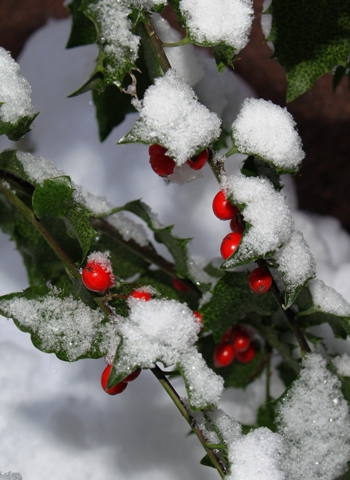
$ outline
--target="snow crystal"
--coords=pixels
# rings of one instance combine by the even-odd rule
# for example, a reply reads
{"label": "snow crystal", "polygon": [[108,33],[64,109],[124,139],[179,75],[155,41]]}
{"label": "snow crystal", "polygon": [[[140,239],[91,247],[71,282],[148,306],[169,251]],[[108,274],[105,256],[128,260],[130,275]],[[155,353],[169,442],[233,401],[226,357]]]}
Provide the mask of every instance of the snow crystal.
{"label": "snow crystal", "polygon": [[28,176],[31,181],[35,184],[42,184],[45,180],[65,175],[63,171],[58,170],[52,161],[39,156],[36,156],[30,153],[18,151],[16,153],[17,158],[21,163],[25,172]]}
{"label": "snow crystal", "polygon": [[286,451],[282,461],[286,477],[290,480],[299,480],[303,478],[310,480],[332,480],[337,478],[346,471],[347,463],[350,459],[350,422],[349,407],[342,394],[340,388],[341,384],[337,377],[327,370],[326,361],[318,354],[309,354],[303,362],[303,367],[299,377],[279,403],[277,420],[279,433],[283,436],[286,446]]}
{"label": "snow crystal", "polygon": [[247,43],[253,19],[253,9],[251,0],[217,0],[214,2],[211,0],[181,0],[179,6],[182,14],[186,19],[186,25],[194,41],[200,43],[208,43],[212,45],[223,43],[234,48],[237,52],[244,48]]}
{"label": "snow crystal", "polygon": [[212,113],[203,105],[198,102],[194,92],[174,70],[170,69],[163,77],[156,79],[155,84],[148,88],[143,99],[143,107],[140,113],[140,119],[129,134],[127,138],[150,144],[158,143],[167,148],[168,154],[179,165],[185,163],[187,159],[192,157],[200,147],[208,145],[220,136],[220,121],[216,114]]}
{"label": "snow crystal", "polygon": [[116,333],[115,326],[101,324],[104,317],[99,311],[91,309],[80,301],[74,300],[71,296],[61,299],[53,293],[38,299],[14,298],[10,300],[4,300],[0,302],[0,308],[5,315],[15,319],[22,327],[31,329],[40,340],[42,348],[49,351],[65,352],[69,361],[74,361],[81,357],[87,352],[92,349],[97,337],[103,337],[103,345],[99,345],[101,353],[109,354],[112,348],[114,353],[119,341]]}
{"label": "snow crystal", "polygon": [[246,177],[241,175],[239,176],[232,176],[223,180],[222,185],[222,189],[232,196],[234,203],[244,205],[242,212],[244,219],[250,226],[246,231],[238,248],[235,254],[228,262],[228,266],[233,266],[255,257],[264,257],[265,255],[275,251],[288,241],[293,231],[293,221],[290,210],[285,201],[284,197],[281,193],[276,191],[272,185],[268,180],[256,177]]}
{"label": "snow crystal", "polygon": [[21,474],[17,473],[9,472],[3,474],[2,475],[0,471],[0,480],[22,480],[22,478]]}
{"label": "snow crystal", "polygon": [[316,263],[309,246],[300,231],[294,231],[291,236],[288,242],[276,253],[274,257],[279,266],[278,269],[282,273],[286,286],[287,291],[291,291],[304,284],[308,280],[316,276]]}
{"label": "snow crystal", "polygon": [[325,285],[324,282],[318,279],[314,279],[309,282],[308,287],[310,291],[314,305],[317,310],[339,316],[345,317],[350,316],[350,304],[336,291],[332,288]]}
{"label": "snow crystal", "polygon": [[110,252],[108,251],[104,252],[94,251],[87,258],[87,263],[88,263],[92,262],[97,263],[103,267],[106,271],[112,274],[113,274],[113,268],[110,259]]}
{"label": "snow crystal", "polygon": [[[229,459],[232,465],[231,472],[225,479],[230,480],[283,480],[286,478],[281,468],[281,461],[285,451],[283,439],[280,435],[271,431],[268,428],[262,427],[251,431],[229,446]],[[304,478],[310,478],[301,476],[299,479]]]}
{"label": "snow crystal", "polygon": [[343,376],[350,377],[350,357],[345,352],[342,356],[338,356],[333,359],[332,362],[335,365],[337,372],[338,375]]}
{"label": "snow crystal", "polygon": [[186,305],[174,300],[154,299],[145,302],[129,297],[128,302],[130,309],[129,317],[118,324],[118,328],[123,338],[123,341],[117,353],[118,357],[115,367],[116,371],[127,374],[138,367],[145,368],[154,368],[158,360],[165,366],[178,365],[184,372],[186,379],[191,405],[196,408],[204,407],[210,404],[216,405],[219,401],[223,388],[223,379],[215,374],[206,364],[202,357],[193,345],[196,341],[201,327],[194,317],[193,313]]}
{"label": "snow crystal", "polygon": [[[164,51],[173,69],[191,86],[197,83],[204,75],[204,70],[197,56],[193,45],[191,44],[175,47],[164,47]],[[181,41],[181,36],[179,32],[171,27],[167,20],[157,14],[151,16],[151,21],[161,41],[167,43],[175,43]]]}
{"label": "snow crystal", "polygon": [[194,170],[188,165],[185,163],[180,166],[175,166],[174,172],[170,175],[164,178],[164,180],[167,184],[167,182],[175,183],[179,185],[184,185],[189,183],[199,178],[203,178],[203,173],[202,169],[198,170]]}
{"label": "snow crystal", "polygon": [[251,154],[259,156],[272,163],[278,168],[290,170],[294,170],[299,166],[305,155],[302,149],[301,140],[295,128],[295,123],[292,116],[286,109],[276,105],[269,101],[251,98],[245,100],[241,110],[236,120],[232,125],[232,131],[235,143],[240,153]]}
{"label": "snow crystal", "polygon": [[[121,212],[118,212],[103,218],[119,232],[125,241],[132,239],[141,246],[148,246],[148,239],[147,234],[143,226],[133,221]],[[97,215],[102,215],[107,213],[113,209],[113,205],[104,197],[96,196],[85,190],[75,185],[76,190],[75,190],[73,195],[76,201],[86,206],[87,209]]]}
{"label": "snow crystal", "polygon": [[106,59],[108,68],[111,70],[123,68],[126,61],[136,61],[138,52],[139,41],[139,37],[135,35],[131,32],[132,24],[128,17],[131,12],[127,2],[124,0],[116,2],[113,0],[99,0],[96,4],[90,3],[89,10],[96,16],[100,32],[100,43],[102,44],[103,50],[109,58]]}
{"label": "snow crystal", "polygon": [[234,419],[227,414],[221,409],[216,409],[210,412],[207,412],[208,417],[212,420],[218,429],[223,440],[228,447],[229,451],[232,444],[239,440],[241,436],[241,425]]}
{"label": "snow crystal", "polygon": [[36,113],[31,101],[31,88],[27,80],[21,75],[19,66],[9,53],[4,48],[0,47],[0,104],[3,103],[0,107],[0,120],[4,122],[9,122],[15,125],[22,117],[31,117]]}
{"label": "snow crystal", "polygon": [[130,4],[131,3],[134,6],[138,8],[146,9],[150,9],[156,6],[163,5],[167,4],[167,0],[131,0]]}

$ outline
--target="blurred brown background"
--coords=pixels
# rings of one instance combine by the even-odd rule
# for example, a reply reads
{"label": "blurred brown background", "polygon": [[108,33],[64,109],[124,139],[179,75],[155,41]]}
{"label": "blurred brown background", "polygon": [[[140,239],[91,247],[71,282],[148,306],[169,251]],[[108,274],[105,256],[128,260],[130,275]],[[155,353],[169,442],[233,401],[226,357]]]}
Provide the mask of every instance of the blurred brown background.
{"label": "blurred brown background", "polygon": [[[323,214],[332,215],[340,219],[344,227],[350,232],[350,96],[348,82],[345,78],[334,93],[332,89],[332,76],[328,74],[319,79],[313,89],[289,104],[288,108],[297,123],[306,155],[302,168],[296,179],[300,208]],[[285,107],[286,80],[284,69],[274,60],[270,59],[271,51],[266,44],[260,28],[260,18],[262,7],[262,0],[254,0],[256,16],[250,42],[240,54],[240,60],[236,62],[236,72],[244,78],[255,90],[260,98],[268,99]],[[61,0],[0,0],[0,45],[10,51],[14,57],[18,56],[24,43],[33,32],[45,24],[48,18],[52,17],[57,19],[66,18],[70,14]]]}

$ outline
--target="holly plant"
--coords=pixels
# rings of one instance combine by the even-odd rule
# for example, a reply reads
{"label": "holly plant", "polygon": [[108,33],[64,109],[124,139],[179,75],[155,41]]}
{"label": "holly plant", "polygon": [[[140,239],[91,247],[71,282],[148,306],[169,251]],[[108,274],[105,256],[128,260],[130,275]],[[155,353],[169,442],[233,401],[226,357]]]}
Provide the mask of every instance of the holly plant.
{"label": "holly plant", "polygon": [[[0,313],[29,335],[35,348],[69,362],[87,358],[106,358],[107,366],[101,375],[101,386],[108,395],[119,395],[145,369],[151,370],[204,448],[202,464],[216,469],[221,478],[324,479],[349,478],[350,444],[350,358],[334,355],[309,328],[327,323],[336,337],[346,339],[350,332],[350,305],[335,291],[316,277],[315,260],[302,232],[297,230],[285,198],[281,174],[297,175],[305,155],[295,122],[288,110],[263,99],[247,98],[236,113],[230,110],[234,64],[248,41],[253,19],[253,0],[128,0],[74,0],[68,5],[73,19],[67,49],[93,43],[99,48],[96,64],[88,79],[72,96],[91,91],[101,142],[133,111],[139,118],[118,144],[141,143],[148,146],[150,167],[161,182],[185,183],[196,181],[204,167],[211,170],[218,184],[211,214],[227,224],[227,234],[218,248],[222,257],[199,263],[188,252],[189,239],[175,236],[172,226],[162,225],[151,208],[139,199],[118,207],[85,191],[49,161],[14,147],[0,153],[0,227],[10,236],[23,258],[30,285],[27,289],[0,297]],[[346,73],[350,48],[350,4],[345,1],[312,2],[274,0],[261,18],[268,41],[273,42],[276,59],[287,69],[288,102],[310,88],[321,74],[333,71]],[[29,131],[38,113],[31,104],[29,84],[8,52],[0,48],[0,132],[15,142]],[[266,377],[266,401],[257,411],[254,425],[242,425],[217,407],[224,389],[244,389],[262,375]],[[271,398],[269,377],[273,371],[286,386],[281,398]],[[174,376],[182,377],[188,398],[181,398],[170,382]],[[240,172],[232,176],[225,171],[239,153]],[[167,248],[171,261],[159,252],[159,243]]]}

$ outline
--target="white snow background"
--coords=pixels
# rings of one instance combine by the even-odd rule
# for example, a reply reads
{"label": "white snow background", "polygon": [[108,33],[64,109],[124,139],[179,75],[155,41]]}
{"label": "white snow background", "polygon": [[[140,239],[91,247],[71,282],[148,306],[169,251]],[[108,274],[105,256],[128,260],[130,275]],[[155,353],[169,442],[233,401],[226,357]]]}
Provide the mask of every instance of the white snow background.
{"label": "white snow background", "polygon": [[[100,376],[105,364],[103,360],[87,360],[69,364],[34,349],[28,335],[19,331],[11,321],[1,318],[0,343],[0,472],[20,472],[25,480],[83,480],[96,479],[111,480],[132,479],[145,480],[215,479],[219,477],[215,470],[198,465],[205,453],[194,436],[187,436],[189,428],[151,373],[146,371],[119,396],[107,396],[100,387]],[[115,146],[116,142],[130,129],[137,117],[132,115],[101,144],[98,137],[94,108],[89,93],[68,100],[66,96],[82,85],[92,71],[97,51],[93,46],[64,50],[71,24],[68,20],[50,23],[31,37],[19,59],[23,75],[27,78],[33,89],[32,100],[34,107],[42,112],[37,118],[29,140],[35,148],[35,154],[52,160],[78,184],[118,205],[140,197],[156,211],[162,224],[176,224],[174,232],[179,236],[195,238],[190,247],[191,253],[211,258],[219,255],[220,240],[229,232],[228,224],[215,218],[210,207],[218,186],[208,167],[204,167],[204,177],[186,185],[166,185],[149,167],[147,147],[140,145]],[[337,290],[350,302],[350,238],[336,219],[307,214],[298,210],[292,182],[287,179],[286,189],[293,212],[296,228],[302,231],[316,259],[318,278]],[[263,377],[243,391],[230,389],[222,396],[221,408],[243,423],[254,423],[256,409],[265,399]],[[26,275],[19,256],[5,234],[0,233],[0,295],[27,288]],[[348,342],[333,339],[328,328],[322,328],[330,346],[336,342],[341,353],[350,351]],[[279,382],[272,377],[272,395],[277,397],[282,391]],[[0,150],[14,145],[10,141],[0,138]],[[174,380],[174,386],[183,395],[184,391],[180,380]],[[239,103],[250,90],[242,84]],[[238,168],[230,159],[229,174]]]}

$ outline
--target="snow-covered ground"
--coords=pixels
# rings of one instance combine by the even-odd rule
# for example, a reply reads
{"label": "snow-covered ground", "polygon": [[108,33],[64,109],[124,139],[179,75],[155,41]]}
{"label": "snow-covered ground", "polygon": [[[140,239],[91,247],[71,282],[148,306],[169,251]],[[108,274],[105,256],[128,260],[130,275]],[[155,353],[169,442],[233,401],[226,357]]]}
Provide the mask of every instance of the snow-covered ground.
{"label": "snow-covered ground", "polygon": [[[1,318],[0,351],[0,472],[20,472],[25,480],[48,479],[52,480],[125,479],[177,480],[190,478],[217,479],[217,471],[198,465],[204,453],[195,436],[187,436],[188,427],[150,372],[145,372],[118,397],[107,396],[100,387],[100,374],[105,365],[103,360],[85,361],[68,364],[34,349],[28,335],[18,331],[11,321]],[[101,144],[98,139],[97,127],[89,93],[70,99],[65,97],[84,83],[92,71],[97,52],[93,45],[65,51],[70,25],[70,20],[50,23],[31,38],[20,58],[21,71],[33,88],[32,101],[36,109],[42,111],[35,121],[35,128],[26,141],[32,144],[36,154],[52,160],[78,184],[118,205],[140,197],[156,211],[162,224],[175,224],[175,234],[194,238],[190,248],[191,252],[210,258],[218,256],[221,240],[227,233],[227,225],[214,217],[211,208],[212,199],[219,188],[208,167],[204,168],[204,177],[186,185],[166,184],[149,167],[147,148],[142,145],[115,146],[116,142],[129,131],[137,116],[132,115]],[[316,258],[318,278],[338,290],[350,303],[350,238],[335,219],[315,216],[297,210],[297,202],[292,183],[286,178],[286,189],[297,229],[302,231]],[[224,394],[220,405],[225,411],[244,423],[253,423],[255,408],[264,401],[264,378],[250,385],[245,392],[231,389]],[[27,287],[26,276],[19,256],[5,234],[0,233],[0,295]],[[349,351],[346,341],[333,340],[325,327],[325,334],[331,343],[337,342],[342,351]],[[274,381],[272,394],[277,396],[282,391],[278,383]],[[11,142],[0,138],[0,149],[9,147]],[[180,393],[185,393],[179,379],[173,383]],[[238,157],[228,168],[234,171],[240,161]],[[241,99],[250,91],[242,86]]]}

